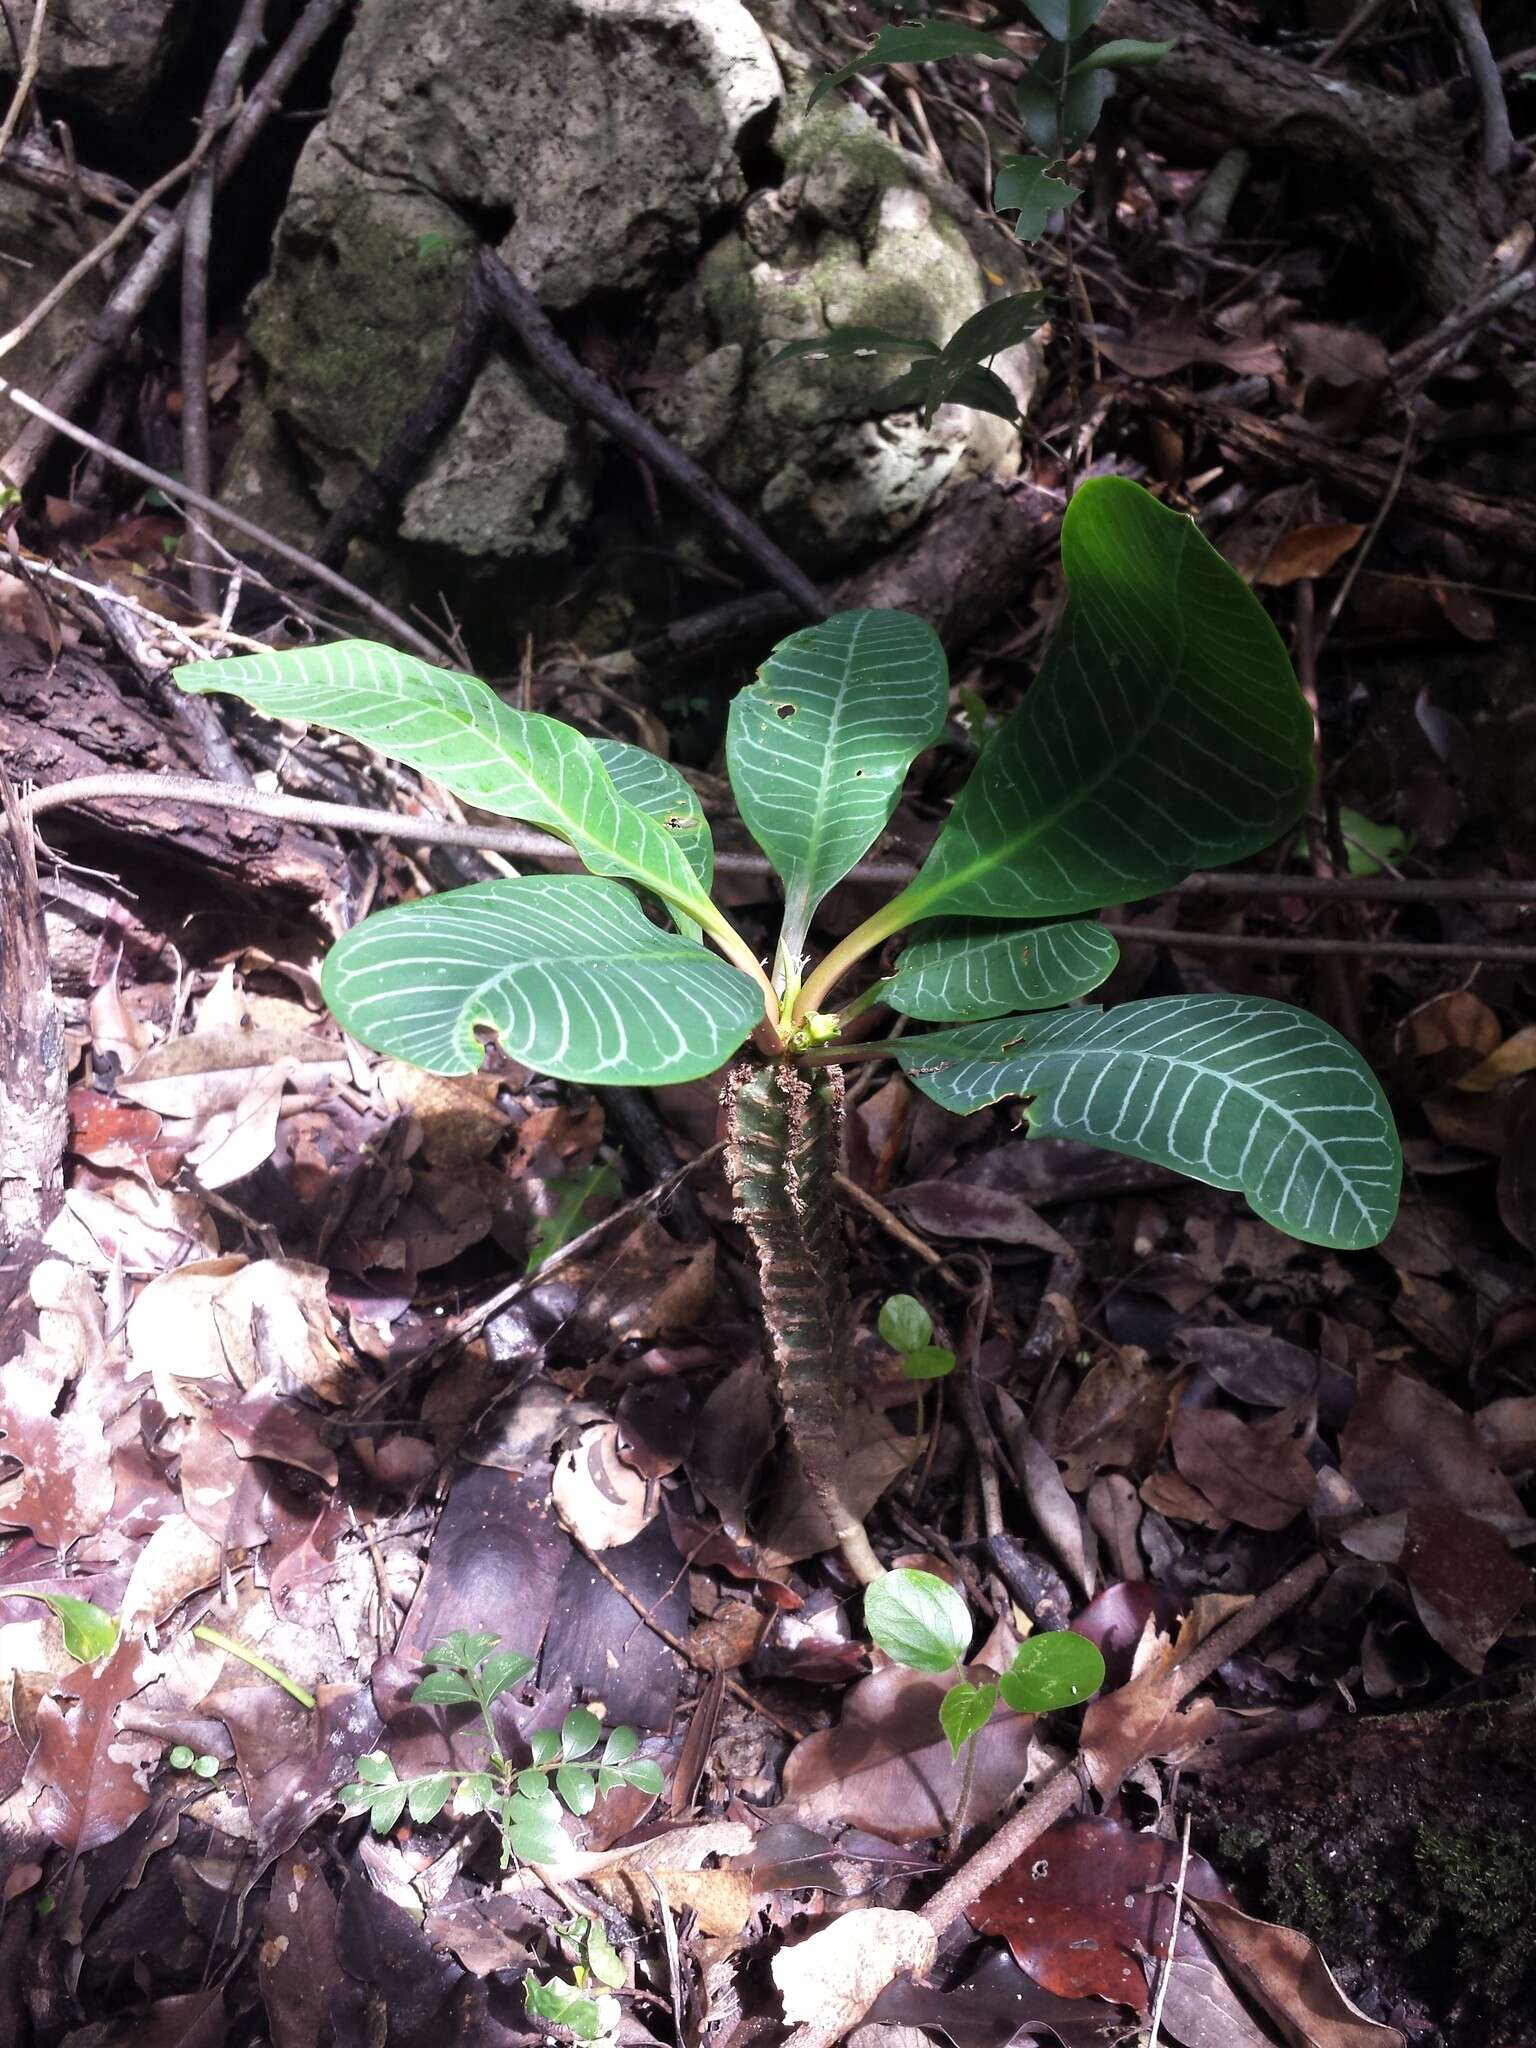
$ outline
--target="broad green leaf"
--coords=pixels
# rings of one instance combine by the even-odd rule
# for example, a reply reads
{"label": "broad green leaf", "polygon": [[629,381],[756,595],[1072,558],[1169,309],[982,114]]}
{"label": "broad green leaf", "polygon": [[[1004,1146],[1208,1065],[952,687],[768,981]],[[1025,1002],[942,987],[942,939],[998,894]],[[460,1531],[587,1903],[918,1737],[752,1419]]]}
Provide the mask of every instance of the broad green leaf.
{"label": "broad green leaf", "polygon": [[602,1724],[598,1717],[587,1708],[576,1707],[566,1715],[561,1728],[561,1747],[566,1759],[584,1756],[595,1747],[602,1733]]}
{"label": "broad green leaf", "polygon": [[659,1797],[664,1787],[664,1778],[660,1763],[656,1759],[647,1757],[637,1757],[618,1767],[620,1775],[632,1787],[651,1797]]}
{"label": "broad green leaf", "polygon": [[412,1820],[419,1824],[426,1824],[435,1819],[442,1810],[453,1792],[454,1780],[452,1773],[443,1772],[411,1781],[408,1787],[407,1809]]}
{"label": "broad green leaf", "polygon": [[1047,1713],[1086,1703],[1102,1686],[1105,1675],[1104,1659],[1095,1643],[1070,1631],[1056,1631],[1032,1636],[1021,1645],[1009,1670],[1000,1678],[999,1689],[1005,1703],[1019,1713]]}
{"label": "broad green leaf", "polygon": [[359,1758],[356,1767],[360,1779],[369,1784],[391,1784],[396,1782],[395,1768],[391,1759],[386,1753],[376,1751],[365,1754]]}
{"label": "broad green leaf", "polygon": [[427,1665],[448,1666],[467,1671],[471,1670],[496,1648],[499,1638],[493,1633],[456,1630],[429,1650],[423,1660]]}
{"label": "broad green leaf", "polygon": [[1106,102],[1114,90],[1113,76],[1106,70],[1089,70],[1068,75],[1059,97],[1056,79],[1052,76],[1053,60],[1059,61],[1059,51],[1051,51],[1017,84],[1016,103],[1019,120],[1032,147],[1043,154],[1071,155],[1091,137]]}
{"label": "broad green leaf", "polygon": [[1340,806],[1339,827],[1344,838],[1347,867],[1350,875],[1363,877],[1380,874],[1384,866],[1395,862],[1412,846],[1412,834],[1392,824],[1375,822],[1365,814],[1346,806]]}
{"label": "broad green leaf", "polygon": [[592,1996],[565,1980],[553,1979],[543,1984],[530,1975],[524,1978],[524,1994],[528,2013],[532,2018],[562,2027],[579,2040],[595,2042],[617,2032],[623,2011],[616,1999],[606,1994]]}
{"label": "broad green leaf", "polygon": [[954,1353],[945,1347],[929,1345],[917,1348],[904,1354],[901,1363],[903,1375],[910,1380],[929,1380],[947,1377],[953,1372],[956,1362]]}
{"label": "broad green leaf", "polygon": [[1231,862],[1272,842],[1302,814],[1312,783],[1311,721],[1279,636],[1251,592],[1187,520],[1126,479],[1105,478],[1084,483],[1069,505],[1061,537],[1069,598],[1037,679],[1019,708],[990,739],[917,878],[878,919],[888,932],[936,914],[1024,919],[1063,916],[1157,893],[1198,868]]}
{"label": "broad green leaf", "polygon": [[938,357],[942,352],[940,344],[927,340],[904,337],[879,328],[849,326],[830,329],[822,335],[796,340],[785,345],[770,360],[770,368],[794,359],[835,361],[870,360],[886,357]]}
{"label": "broad green leaf", "polygon": [[815,908],[880,834],[892,814],[913,758],[943,735],[949,677],[942,645],[926,621],[899,611],[866,610],[843,613],[793,634],[777,646],[754,682],[738,693],[729,710],[727,768],[743,820],[785,883],[782,955],[796,969]]}
{"label": "broad green leaf", "polygon": [[461,1672],[446,1670],[438,1670],[429,1673],[417,1686],[411,1696],[414,1703],[437,1705],[473,1703],[478,1699],[475,1688],[468,1677]]}
{"label": "broad green leaf", "polygon": [[551,1792],[546,1801],[530,1800],[520,1792],[504,1802],[506,1833],[514,1854],[524,1861],[556,1867],[569,1859],[572,1845],[560,1822],[560,1807]]}
{"label": "broad green leaf", "polygon": [[1132,69],[1147,68],[1161,61],[1175,46],[1172,41],[1141,41],[1130,39],[1118,39],[1101,44],[1073,65],[1071,76],[1094,70]]}
{"label": "broad green leaf", "polygon": [[900,1294],[887,1298],[879,1313],[877,1324],[879,1336],[891,1348],[900,1352],[916,1351],[931,1342],[933,1331],[932,1317],[922,1303],[910,1295]]}
{"label": "broad green leaf", "polygon": [[712,930],[721,923],[683,849],[657,820],[621,798],[594,744],[558,720],[509,708],[484,683],[369,642],[349,641],[323,647],[189,664],[175,671],[175,680],[188,691],[233,693],[271,717],[312,722],[372,746],[387,757],[404,762],[482,809],[523,820],[566,839],[591,871],[635,880]]}
{"label": "broad green leaf", "polygon": [[1341,1249],[1363,1249],[1381,1242],[1396,1216],[1402,1157],[1390,1110],[1373,1075],[1351,1045],[1314,1016],[1284,1003],[1236,996],[1198,995],[998,1020],[902,1040],[895,1055],[908,1076],[932,1099],[963,1114],[1013,1095],[1030,1098],[1026,1116],[1031,1135],[1069,1137],[1184,1172],[1198,1181],[1244,1193],[1259,1216],[1300,1239]]}
{"label": "broad green leaf", "polygon": [[171,1747],[166,1760],[169,1768],[179,1771],[190,1770],[196,1759],[196,1752],[190,1745],[178,1744]]}
{"label": "broad green leaf", "polygon": [[581,1946],[582,1957],[586,1967],[597,1981],[612,1989],[624,1985],[626,1974],[624,1962],[614,1947],[605,1929],[596,1920],[588,1919]]}
{"label": "broad green leaf", "polygon": [[193,1774],[206,1780],[210,1780],[217,1776],[221,1767],[219,1759],[215,1755],[205,1753],[195,1757],[191,1767]]}
{"label": "broad green leaf", "polygon": [[541,1810],[552,1811],[558,1819],[558,1805],[551,1790],[547,1773],[543,1768],[521,1770],[517,1773],[516,1782],[518,1796],[539,1806]]}
{"label": "broad green leaf", "polygon": [[916,64],[937,61],[957,55],[982,55],[1012,59],[1017,53],[995,37],[960,23],[932,20],[881,29],[870,48],[852,61],[816,81],[809,103],[813,108],[829,91],[864,71],[900,63]]}
{"label": "broad green leaf", "polygon": [[574,1175],[551,1177],[544,1185],[556,1198],[556,1207],[551,1213],[537,1220],[533,1241],[524,1271],[531,1275],[555,1252],[577,1235],[589,1220],[585,1213],[589,1204],[596,1199],[619,1194],[621,1186],[617,1173],[611,1165],[604,1163],[582,1169]]}
{"label": "broad green leaf", "polygon": [[896,972],[873,993],[892,1009],[924,1021],[972,1022],[1019,1011],[1055,1007],[1074,1000],[1101,984],[1117,964],[1119,950],[1113,937],[1098,922],[1082,921],[1001,930],[994,924],[963,921],[909,944],[898,961]]}
{"label": "broad green leaf", "polygon": [[22,1591],[17,1597],[35,1600],[46,1605],[60,1622],[65,1650],[79,1662],[89,1662],[109,1654],[117,1646],[119,1626],[113,1617],[91,1602],[62,1593]]}
{"label": "broad green leaf", "polygon": [[529,1746],[534,1765],[541,1769],[553,1763],[560,1753],[560,1740],[558,1731],[552,1728],[535,1730],[529,1738]]}
{"label": "broad green leaf", "polygon": [[973,1630],[972,1616],[962,1595],[941,1578],[923,1571],[904,1568],[890,1571],[867,1589],[864,1600],[864,1623],[872,1639],[893,1661],[910,1668],[941,1674],[961,1664],[968,1650]]}
{"label": "broad green leaf", "polygon": [[498,879],[381,912],[342,937],[327,956],[321,980],[326,1000],[341,1025],[370,1047],[439,1074],[469,1073],[484,1063],[477,1027],[493,1028],[506,1055],[543,1074],[582,1082],[636,1085],[692,1079],[712,1071],[740,1046],[762,1014],[760,994],[746,976],[693,941],[649,923],[630,889],[580,875]]}
{"label": "broad green leaf", "polygon": [[1025,7],[1048,35],[1059,43],[1069,42],[1086,33],[1104,10],[1109,0],[1024,0]]}
{"label": "broad green leaf", "polygon": [[[706,896],[712,887],[714,871],[714,848],[711,830],[698,797],[677,768],[645,749],[607,738],[596,738],[591,742],[621,797],[659,824],[683,854]],[[679,930],[694,938],[701,937],[701,925],[675,905],[669,910]]]}
{"label": "broad green leaf", "polygon": [[1057,175],[1065,166],[1050,156],[1028,157],[1012,155],[1002,158],[995,182],[993,205],[996,212],[1017,211],[1015,234],[1019,240],[1030,244],[1042,238],[1052,214],[1066,209],[1082,196],[1082,189]]}
{"label": "broad green leaf", "polygon": [[506,1651],[486,1659],[479,1674],[480,1695],[487,1705],[517,1684],[533,1670],[534,1659],[522,1653]]}
{"label": "broad green leaf", "polygon": [[488,1810],[492,1805],[495,1795],[495,1784],[490,1772],[474,1772],[460,1779],[454,1797],[454,1810],[457,1815],[468,1816]]}
{"label": "broad green leaf", "polygon": [[562,1764],[556,1773],[556,1783],[560,1796],[572,1813],[578,1817],[583,1817],[590,1812],[596,1800],[597,1790],[593,1771],[577,1765]]}
{"label": "broad green leaf", "polygon": [[961,1680],[946,1692],[940,1706],[939,1715],[941,1726],[950,1743],[953,1757],[957,1761],[965,1743],[987,1725],[998,1700],[998,1687],[993,1684],[975,1684]]}
{"label": "broad green leaf", "polygon": [[632,1726],[622,1724],[610,1730],[600,1759],[604,1765],[617,1765],[625,1762],[634,1755],[638,1745],[638,1733]]}

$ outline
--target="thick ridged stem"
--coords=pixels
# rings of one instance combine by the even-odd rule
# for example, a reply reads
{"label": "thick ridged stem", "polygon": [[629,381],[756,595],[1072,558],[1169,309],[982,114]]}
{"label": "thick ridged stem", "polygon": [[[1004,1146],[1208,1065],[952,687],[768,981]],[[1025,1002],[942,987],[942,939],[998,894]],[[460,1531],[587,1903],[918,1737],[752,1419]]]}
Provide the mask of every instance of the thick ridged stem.
{"label": "thick ridged stem", "polygon": [[884,1574],[860,1521],[843,1500],[844,1428],[852,1314],[844,1243],[835,1192],[842,1119],[843,1083],[837,1067],[808,1075],[785,1061],[758,1068],[739,1067],[728,1082],[728,1163],[739,1219],[748,1231],[759,1263],[765,1316],[786,1426],[812,1491],[830,1523],[846,1562],[862,1584],[870,1584]]}

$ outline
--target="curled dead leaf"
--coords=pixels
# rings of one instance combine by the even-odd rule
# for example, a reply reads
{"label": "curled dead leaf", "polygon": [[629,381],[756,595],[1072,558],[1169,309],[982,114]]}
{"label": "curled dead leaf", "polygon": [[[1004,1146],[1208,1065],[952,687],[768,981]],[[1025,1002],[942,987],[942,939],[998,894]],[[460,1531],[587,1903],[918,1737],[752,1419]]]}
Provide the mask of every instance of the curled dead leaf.
{"label": "curled dead leaf", "polygon": [[934,1930],[920,1914],[875,1907],[843,1915],[793,1947],[782,1947],[772,1959],[772,1972],[788,2022],[843,2032],[857,2025],[877,1995],[899,1974],[922,1975],[932,1966],[938,1946]]}

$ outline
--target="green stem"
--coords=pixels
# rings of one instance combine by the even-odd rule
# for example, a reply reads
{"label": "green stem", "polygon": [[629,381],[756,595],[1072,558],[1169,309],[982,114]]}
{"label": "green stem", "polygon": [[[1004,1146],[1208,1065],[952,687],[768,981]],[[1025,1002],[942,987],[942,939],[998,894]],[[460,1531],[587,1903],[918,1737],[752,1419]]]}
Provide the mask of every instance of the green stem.
{"label": "green stem", "polygon": [[827,995],[855,963],[912,922],[919,913],[913,906],[914,889],[902,891],[843,939],[822,961],[804,984],[794,1010],[795,1021],[800,1021],[811,1012],[828,1009]]}
{"label": "green stem", "polygon": [[858,1064],[892,1056],[899,1046],[910,1050],[913,1040],[892,1038],[816,1047],[795,1055],[797,1066],[809,1069],[837,1065]]}
{"label": "green stem", "polygon": [[712,904],[705,906],[681,901],[678,906],[686,916],[694,916],[728,959],[758,985],[763,995],[765,1020],[777,1033],[780,1005],[774,986],[745,939],[725,916]]}
{"label": "green stem", "polygon": [[279,1668],[255,1651],[207,1625],[197,1625],[193,1631],[194,1637],[238,1659],[272,1680],[307,1710],[313,1711],[316,1706],[315,1697]]}

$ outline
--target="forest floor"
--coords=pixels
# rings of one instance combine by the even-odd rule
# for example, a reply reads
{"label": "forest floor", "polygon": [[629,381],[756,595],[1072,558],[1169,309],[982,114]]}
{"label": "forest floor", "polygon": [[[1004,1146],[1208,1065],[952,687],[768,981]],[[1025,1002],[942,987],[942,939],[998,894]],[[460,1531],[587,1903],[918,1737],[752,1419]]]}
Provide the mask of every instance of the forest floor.
{"label": "forest floor", "polygon": [[[1392,1097],[1408,1162],[1400,1221],[1378,1252],[1342,1255],[1292,1243],[1227,1195],[1067,1141],[1022,1142],[1016,1107],[954,1118],[897,1078],[852,1068],[842,1195],[859,1324],[850,1368],[862,1418],[848,1472],[881,1559],[950,1577],[983,1619],[971,1670],[999,1669],[1028,1631],[1070,1626],[1102,1647],[1107,1691],[1085,1714],[998,1717],[964,1791],[935,1719],[946,1681],[888,1663],[867,1638],[854,1586],[776,1430],[751,1259],[720,1171],[718,1079],[645,1093],[554,1084],[492,1053],[481,1074],[430,1078],[345,1041],[320,1004],[318,966],[343,917],[420,892],[450,871],[409,829],[440,801],[347,746],[283,736],[313,791],[397,805],[394,842],[120,796],[39,815],[38,870],[68,1107],[52,1163],[45,1087],[30,1134],[57,1191],[0,1262],[0,1851],[0,2044],[498,2044],[577,2036],[527,2016],[523,1980],[571,1976],[587,1917],[618,1951],[622,2040],[738,2047],[784,2029],[770,1958],[835,1917],[920,1903],[1059,1762],[1082,1766],[1083,1798],[944,1938],[934,1970],[881,1992],[860,2048],[1002,2048],[1029,2033],[1078,2048],[1159,2032],[1189,2048],[1516,2048],[1536,2007],[1536,1606],[1529,1567],[1536,1468],[1536,539],[1529,150],[1504,171],[1509,223],[1460,303],[1376,235],[1380,216],[1317,161],[1263,150],[1201,211],[1232,135],[1154,97],[1133,99],[1044,275],[1063,301],[1031,430],[1029,483],[1050,502],[1087,474],[1132,474],[1187,510],[1272,607],[1318,717],[1318,808],[1251,893],[1191,888],[1114,914],[1123,957],[1104,999],[1224,989],[1306,1003],[1364,1049]],[[0,577],[0,762],[19,787],[92,771],[266,771],[271,732],[178,704],[165,667],[217,643],[174,555],[183,521],[163,495],[97,454],[4,511],[12,572]],[[484,1756],[476,1713],[411,1703],[428,1650],[464,1629],[532,1660],[496,1724],[511,1750],[583,1703],[636,1732],[665,1789],[614,1788],[574,1827],[576,1874],[504,1873],[485,1822],[394,1812],[379,1833],[338,1806],[359,1757],[384,1753],[403,1777]],[[526,702],[681,759],[715,810],[723,692],[670,660],[630,670],[529,645]],[[880,855],[911,860],[933,836],[967,757],[969,720],[1018,701],[1061,590],[1049,528],[1025,582],[952,663],[968,711],[913,779]],[[1341,50],[1334,75],[1391,96],[1444,90],[1469,167],[1487,117],[1450,33],[1414,25]],[[887,80],[889,119],[982,192],[962,73]],[[1,921],[8,1053],[48,1006],[18,815]],[[113,445],[163,455],[178,371],[151,332],[119,389]],[[1298,1594],[1175,1715],[1159,1689],[1208,1636],[1301,1566]],[[892,1294],[917,1295],[959,1364],[920,1401],[875,1321]],[[316,599],[261,553],[242,633]],[[216,448],[241,395],[237,314],[213,348]],[[734,872],[722,898],[755,941],[774,911],[766,880]],[[1536,112],[1527,51],[1502,72],[1517,134]],[[874,902],[856,881],[827,902],[824,935],[846,932]],[[111,1641],[81,1639],[61,1594],[113,1617]],[[1260,49],[1260,8],[1230,8],[1230,35]],[[752,849],[716,815],[721,850]]]}

